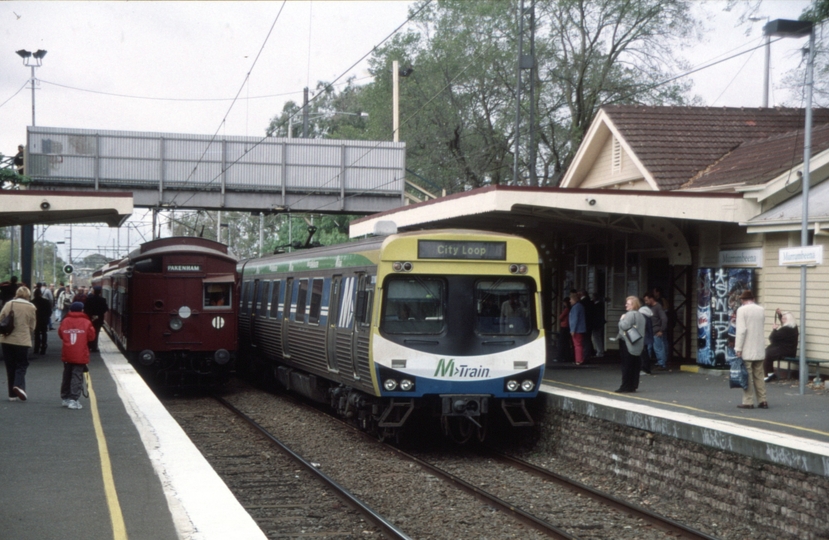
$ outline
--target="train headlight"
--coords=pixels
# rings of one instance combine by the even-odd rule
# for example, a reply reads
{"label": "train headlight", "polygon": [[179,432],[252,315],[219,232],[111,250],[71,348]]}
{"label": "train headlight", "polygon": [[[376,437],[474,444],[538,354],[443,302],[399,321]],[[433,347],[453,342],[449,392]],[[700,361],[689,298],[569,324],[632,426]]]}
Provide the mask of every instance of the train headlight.
{"label": "train headlight", "polygon": [[230,359],[230,354],[227,350],[223,349],[218,349],[214,354],[214,361],[220,365],[224,365],[228,363]]}
{"label": "train headlight", "polygon": [[527,273],[528,272],[528,268],[526,265],[522,264],[511,264],[509,268],[510,273],[515,274],[519,274],[523,275]]}
{"label": "train headlight", "polygon": [[395,390],[397,388],[398,384],[396,380],[392,379],[386,379],[383,384],[385,390],[390,392]]}
{"label": "train headlight", "polygon": [[144,350],[139,353],[138,358],[139,363],[145,366],[149,366],[153,364],[155,360],[155,354],[150,350]]}
{"label": "train headlight", "polygon": [[535,385],[533,380],[524,380],[521,384],[521,389],[526,392],[529,392],[533,390]]}
{"label": "train headlight", "polygon": [[174,317],[170,319],[169,325],[172,330],[177,331],[181,329],[183,325],[183,323],[181,319],[177,317]]}
{"label": "train headlight", "polygon": [[400,383],[400,389],[403,391],[408,391],[412,390],[414,386],[414,382],[408,379],[402,379]]}
{"label": "train headlight", "polygon": [[398,272],[410,272],[413,268],[413,264],[410,262],[403,262],[397,261],[392,264],[393,271]]}
{"label": "train headlight", "polygon": [[518,390],[519,386],[519,385],[518,381],[514,380],[508,380],[506,384],[506,390],[510,392],[514,392]]}

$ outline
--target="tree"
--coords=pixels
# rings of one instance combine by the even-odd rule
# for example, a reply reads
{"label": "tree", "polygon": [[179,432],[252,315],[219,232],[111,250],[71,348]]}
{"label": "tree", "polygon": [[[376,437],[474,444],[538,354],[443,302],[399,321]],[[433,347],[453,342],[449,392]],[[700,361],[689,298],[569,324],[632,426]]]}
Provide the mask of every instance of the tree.
{"label": "tree", "polygon": [[[392,121],[388,113],[391,91],[391,60],[414,66],[414,74],[400,86],[401,137],[407,144],[407,168],[452,191],[512,182],[515,136],[516,6],[514,2],[445,0],[416,6],[418,29],[396,36],[377,51],[370,64],[376,82],[365,90],[363,98],[373,120],[369,127],[372,137],[390,139]],[[587,128],[602,105],[619,103],[686,104],[689,83],[660,84],[683,66],[675,51],[699,28],[691,16],[689,0],[536,0],[535,85],[537,172],[541,185],[555,185],[573,157]],[[528,180],[527,147],[521,146],[520,155],[521,184]],[[526,95],[522,100],[522,116],[526,119],[530,104]],[[522,144],[527,144],[528,137],[521,135]]]}

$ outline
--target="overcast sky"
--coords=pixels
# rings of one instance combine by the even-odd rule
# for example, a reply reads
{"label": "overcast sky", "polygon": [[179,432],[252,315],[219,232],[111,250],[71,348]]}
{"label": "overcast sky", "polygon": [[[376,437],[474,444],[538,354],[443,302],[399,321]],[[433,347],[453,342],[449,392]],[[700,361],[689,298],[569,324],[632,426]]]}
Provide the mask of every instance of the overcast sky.
{"label": "overcast sky", "polygon": [[[302,88],[339,77],[406,20],[410,1],[277,2],[10,2],[0,2],[0,152],[11,156],[25,139],[26,127],[32,123],[31,91],[28,82],[31,71],[13,51],[47,49],[42,67],[36,69],[36,124],[40,126],[181,133],[260,136],[287,100],[302,101]],[[707,105],[758,107],[762,98],[763,49],[693,75],[694,91]],[[722,12],[725,1],[698,2],[697,9],[708,17],[708,38],[683,54],[696,67],[762,43],[762,23],[755,23],[748,36],[746,27],[736,28],[736,15]],[[798,65],[805,39],[786,39],[772,45],[772,85],[779,85],[785,71]],[[117,233],[103,227],[76,229],[73,247],[93,252],[97,246],[112,245]],[[797,0],[765,1],[758,12],[762,17],[796,19],[810,2]],[[365,61],[347,74],[369,83]],[[45,236],[50,241],[64,240],[63,227],[50,227]],[[779,104],[790,96],[772,86],[771,105]],[[138,218],[147,210],[135,209]],[[127,244],[125,231],[119,244]],[[230,106],[238,92],[240,99]]]}

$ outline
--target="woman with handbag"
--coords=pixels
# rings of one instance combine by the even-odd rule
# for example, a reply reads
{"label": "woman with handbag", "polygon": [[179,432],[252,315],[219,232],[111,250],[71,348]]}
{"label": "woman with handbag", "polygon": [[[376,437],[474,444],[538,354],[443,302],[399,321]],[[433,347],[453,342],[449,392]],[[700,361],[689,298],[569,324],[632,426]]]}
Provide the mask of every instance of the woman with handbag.
{"label": "woman with handbag", "polygon": [[36,307],[29,301],[31,292],[27,287],[21,286],[16,291],[14,299],[6,303],[0,313],[0,320],[2,320],[13,311],[14,323],[14,328],[9,335],[0,335],[0,342],[6,367],[9,401],[26,401],[28,397],[25,391],[25,377],[28,366],[28,350],[32,345],[32,334],[36,325]]}
{"label": "woman with handbag", "polygon": [[621,393],[635,392],[639,384],[639,376],[641,360],[640,356],[644,347],[645,342],[644,338],[646,331],[646,320],[644,315],[638,311],[641,305],[637,297],[628,296],[625,303],[626,312],[622,315],[619,324],[618,340],[621,360],[622,380],[621,386],[614,392]]}

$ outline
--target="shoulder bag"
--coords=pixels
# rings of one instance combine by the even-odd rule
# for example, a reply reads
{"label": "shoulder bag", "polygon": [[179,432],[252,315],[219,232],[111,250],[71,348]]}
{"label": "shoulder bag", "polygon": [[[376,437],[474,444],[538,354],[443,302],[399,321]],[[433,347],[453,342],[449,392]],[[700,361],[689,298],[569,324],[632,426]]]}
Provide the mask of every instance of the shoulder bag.
{"label": "shoulder bag", "polygon": [[7,336],[11,334],[14,330],[15,326],[14,322],[14,318],[13,305],[8,314],[0,320],[0,335]]}
{"label": "shoulder bag", "polygon": [[642,339],[642,334],[637,330],[635,326],[633,326],[628,329],[624,331],[625,336],[631,344],[635,343]]}

